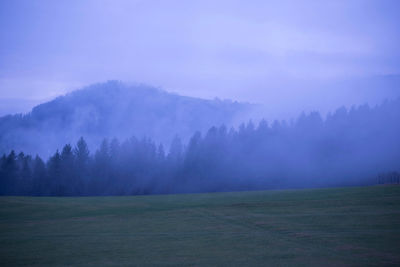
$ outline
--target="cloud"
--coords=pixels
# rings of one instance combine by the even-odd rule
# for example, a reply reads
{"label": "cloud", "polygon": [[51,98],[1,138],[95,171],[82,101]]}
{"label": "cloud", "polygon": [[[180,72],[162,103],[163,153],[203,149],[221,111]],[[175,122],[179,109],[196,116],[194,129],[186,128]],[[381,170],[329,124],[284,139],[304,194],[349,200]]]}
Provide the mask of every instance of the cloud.
{"label": "cloud", "polygon": [[[50,96],[61,93],[76,86],[114,79],[147,83],[186,95],[264,101],[272,96],[266,91],[281,94],[282,90],[272,90],[270,85],[281,88],[290,80],[324,82],[351,77],[396,74],[400,73],[400,53],[396,46],[400,41],[400,24],[396,11],[400,6],[396,1],[244,1],[43,1],[2,1],[0,8],[0,32],[2,36],[0,47],[0,74],[1,96],[23,97]],[[305,87],[307,82],[287,89],[297,97],[302,97],[296,88]],[[274,95],[276,99],[285,95]]]}

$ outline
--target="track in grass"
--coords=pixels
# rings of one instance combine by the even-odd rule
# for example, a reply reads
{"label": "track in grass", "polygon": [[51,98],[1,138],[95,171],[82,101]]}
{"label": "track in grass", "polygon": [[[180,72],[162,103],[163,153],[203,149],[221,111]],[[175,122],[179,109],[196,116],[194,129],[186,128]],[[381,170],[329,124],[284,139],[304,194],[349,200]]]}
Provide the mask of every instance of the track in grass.
{"label": "track in grass", "polygon": [[25,265],[136,265],[140,266],[149,265],[266,265],[277,266],[282,265],[327,266],[350,265],[400,265],[400,186],[375,186],[370,187],[225,193],[116,197],[45,198],[41,197],[0,197],[0,261],[2,266]]}

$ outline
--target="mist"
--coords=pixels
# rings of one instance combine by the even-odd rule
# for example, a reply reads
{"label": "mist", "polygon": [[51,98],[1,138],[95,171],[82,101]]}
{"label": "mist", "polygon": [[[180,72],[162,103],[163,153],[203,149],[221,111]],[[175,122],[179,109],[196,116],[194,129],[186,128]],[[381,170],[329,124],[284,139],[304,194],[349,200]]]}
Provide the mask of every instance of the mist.
{"label": "mist", "polygon": [[332,111],[341,106],[361,105],[367,103],[374,105],[399,94],[400,55],[397,46],[399,39],[398,1],[387,0],[381,1],[336,1],[328,3],[320,1],[222,1],[116,1],[43,1],[3,1],[0,5],[0,29],[2,36],[0,47],[0,99],[21,99],[21,105],[28,107],[19,109],[2,107],[1,115],[28,111],[41,101],[48,100],[91,84],[109,80],[118,80],[130,83],[143,83],[182,95],[208,99],[219,98],[268,105],[268,119],[290,119],[305,111],[317,110],[324,113]]}
{"label": "mist", "polygon": [[0,141],[2,194],[53,195],[95,195],[200,192],[375,184],[386,175],[396,177],[399,167],[399,125],[400,69],[398,1],[339,1],[331,2],[309,1],[151,1],[1,1],[0,6]]}
{"label": "mist", "polygon": [[138,138],[134,136],[124,140],[112,139],[104,139],[92,154],[82,136],[73,148],[69,143],[58,150],[45,161],[38,156],[27,155],[22,152],[17,155],[13,150],[1,158],[1,194],[74,196],[85,195],[122,195],[210,192],[272,189],[372,185],[380,183],[399,183],[400,173],[400,98],[394,101],[387,101],[374,107],[366,105],[350,108],[341,107],[323,119],[318,112],[303,113],[296,120],[289,122],[276,120],[270,123],[263,119],[256,125],[251,121],[242,124],[236,128],[223,125],[213,126],[203,133],[197,130],[185,144],[179,136],[175,135],[169,148],[148,138]]}
{"label": "mist", "polygon": [[211,100],[182,96],[162,90],[158,88],[142,84],[129,84],[116,81],[109,81],[88,86],[36,106],[29,113],[4,116],[0,118],[0,153],[8,153],[12,150],[21,151],[46,157],[67,143],[75,143],[80,137],[84,136],[90,148],[98,147],[104,138],[116,138],[123,140],[133,136],[140,138],[150,138],[167,146],[177,134],[183,141],[187,141],[195,131],[205,131],[214,125],[221,125],[234,126],[241,122],[250,118],[257,105],[229,100],[215,99]]}
{"label": "mist", "polygon": [[400,265],[400,0],[0,0],[0,266],[104,266],[377,266]]}

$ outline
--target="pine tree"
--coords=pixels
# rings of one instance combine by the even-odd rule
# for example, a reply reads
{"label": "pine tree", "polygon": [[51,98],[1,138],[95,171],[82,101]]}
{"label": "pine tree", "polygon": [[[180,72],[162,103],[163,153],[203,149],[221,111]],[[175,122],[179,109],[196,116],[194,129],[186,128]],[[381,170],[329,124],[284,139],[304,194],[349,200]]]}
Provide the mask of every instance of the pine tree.
{"label": "pine tree", "polygon": [[81,194],[85,194],[87,190],[86,186],[88,183],[90,179],[90,153],[87,144],[83,138],[82,136],[78,141],[74,150],[75,162],[75,192],[79,192]]}
{"label": "pine tree", "polygon": [[49,195],[50,185],[49,179],[48,179],[46,167],[44,162],[37,154],[36,156],[33,165],[33,172],[32,176],[33,182],[33,195],[38,195],[40,196],[45,195]]}
{"label": "pine tree", "polygon": [[47,164],[50,188],[49,193],[52,195],[61,196],[65,195],[67,189],[63,186],[62,182],[61,163],[61,159],[59,151],[57,150],[55,154],[50,158]]}
{"label": "pine tree", "polygon": [[96,152],[94,157],[92,177],[91,176],[90,186],[93,193],[98,194],[106,194],[114,189],[108,187],[110,175],[109,176],[110,168],[110,159],[108,139],[104,139],[101,144],[99,149]]}
{"label": "pine tree", "polygon": [[22,165],[20,171],[20,176],[18,188],[19,188],[19,194],[26,195],[32,194],[33,187],[32,166],[32,159],[30,155],[28,155],[23,157],[22,162],[23,160]]}
{"label": "pine tree", "polygon": [[75,164],[75,158],[70,144],[66,144],[63,148],[62,152],[60,156],[61,164],[60,162],[61,173],[60,182],[65,191],[64,192],[65,195],[79,195],[80,191],[79,185],[76,180]]}
{"label": "pine tree", "polygon": [[14,150],[13,149],[7,157],[6,157],[2,167],[4,176],[0,178],[3,180],[1,181],[2,187],[0,188],[0,192],[2,195],[6,195],[15,194],[16,192],[16,188],[18,176],[18,167]]}

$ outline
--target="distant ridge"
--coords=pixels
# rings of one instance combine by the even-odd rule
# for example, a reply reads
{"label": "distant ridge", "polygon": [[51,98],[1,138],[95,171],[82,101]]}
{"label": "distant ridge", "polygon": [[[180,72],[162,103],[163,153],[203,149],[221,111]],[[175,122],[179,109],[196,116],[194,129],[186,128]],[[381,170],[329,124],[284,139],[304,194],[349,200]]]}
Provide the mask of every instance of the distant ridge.
{"label": "distant ridge", "polygon": [[140,138],[148,137],[167,145],[176,134],[185,139],[198,130],[203,131],[214,125],[225,124],[229,126],[237,118],[248,111],[252,106],[251,104],[234,102],[229,100],[208,100],[174,94],[146,85],[128,85],[118,81],[107,81],[109,82],[91,85],[56,98],[53,100],[34,107],[30,113],[4,116],[0,118],[0,152],[5,153],[12,149],[46,155],[66,143],[74,143],[80,136],[84,136],[89,144],[96,145],[104,138],[116,138],[124,139],[133,135]]}

